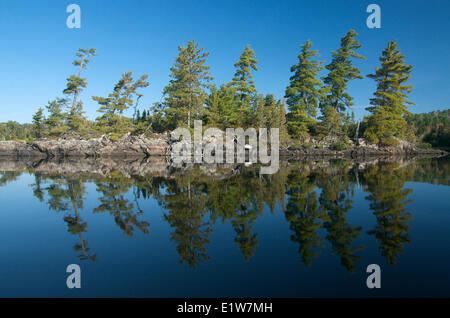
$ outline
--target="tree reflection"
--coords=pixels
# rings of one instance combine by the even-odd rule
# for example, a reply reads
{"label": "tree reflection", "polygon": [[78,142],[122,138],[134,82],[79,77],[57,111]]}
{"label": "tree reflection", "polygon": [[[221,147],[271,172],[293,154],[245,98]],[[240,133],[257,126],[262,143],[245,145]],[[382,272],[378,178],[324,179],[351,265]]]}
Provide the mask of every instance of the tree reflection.
{"label": "tree reflection", "polygon": [[388,264],[395,264],[398,257],[402,252],[403,245],[410,242],[409,227],[408,222],[412,221],[412,216],[406,209],[406,205],[413,201],[407,201],[408,196],[412,193],[412,189],[404,189],[407,173],[406,169],[398,169],[397,164],[388,164],[370,167],[364,174],[365,184],[363,189],[371,194],[365,198],[370,201],[370,208],[376,217],[377,222],[375,227],[367,233],[373,235],[376,241],[380,243],[381,254],[385,257]]}
{"label": "tree reflection", "polygon": [[[94,213],[108,212],[114,219],[116,225],[129,237],[133,237],[138,231],[148,235],[150,224],[144,220],[144,201],[148,199],[155,200],[164,210],[163,219],[170,227],[170,237],[180,258],[180,262],[193,268],[209,260],[208,248],[216,222],[221,222],[233,230],[232,238],[245,261],[250,261],[259,247],[258,220],[265,213],[283,213],[290,230],[290,238],[296,245],[302,262],[308,266],[329,246],[340,262],[350,272],[354,272],[364,246],[357,244],[364,228],[351,224],[349,213],[353,208],[354,193],[361,183],[376,219],[376,225],[368,232],[379,244],[379,250],[389,264],[394,264],[402,252],[404,244],[410,243],[409,228],[411,217],[406,208],[412,190],[404,188],[406,180],[423,179],[430,168],[435,172],[430,182],[445,183],[445,176],[437,177],[442,171],[441,165],[431,161],[422,161],[413,165],[401,167],[395,164],[382,163],[360,168],[357,163],[343,160],[290,163],[272,175],[259,175],[259,167],[228,166],[218,167],[213,172],[197,167],[175,170],[167,174],[130,176],[114,170],[104,175],[87,173],[66,175],[36,172],[31,186],[34,196],[41,202],[46,202],[50,210],[58,212],[63,211],[69,233],[78,236],[78,242],[73,246],[81,260],[96,260],[97,256],[90,248],[88,240],[82,238],[87,234],[88,224],[80,215],[87,195],[86,183],[94,184],[99,197]],[[22,172],[9,173],[1,172],[0,177],[0,186],[17,179]]]}
{"label": "tree reflection", "polygon": [[206,252],[206,244],[210,244],[209,236],[212,231],[211,227],[212,223],[206,219],[207,210],[206,207],[206,197],[201,185],[197,183],[192,183],[189,176],[179,176],[175,182],[171,182],[167,184],[166,194],[161,197],[159,201],[163,207],[168,211],[164,214],[164,218],[174,230],[171,234],[171,238],[177,246],[176,249],[181,258],[181,263],[187,263],[190,267],[194,267],[210,258]]}
{"label": "tree reflection", "polygon": [[345,173],[332,174],[334,175],[326,174],[322,175],[320,188],[322,189],[319,200],[322,209],[327,215],[327,220],[324,224],[324,228],[328,231],[326,238],[331,244],[332,248],[332,252],[336,254],[340,257],[341,263],[349,272],[355,272],[355,263],[359,260],[359,256],[354,255],[365,247],[351,247],[353,241],[359,237],[362,230],[362,226],[354,226],[348,223],[346,213],[351,210],[353,202],[352,198],[353,194],[354,183],[352,184],[349,179],[349,175]]}
{"label": "tree reflection", "polygon": [[68,232],[78,236],[79,242],[74,245],[74,250],[80,253],[76,256],[81,260],[87,260],[96,261],[97,256],[88,245],[90,243],[83,238],[83,233],[87,233],[88,223],[84,222],[79,213],[79,210],[82,210],[86,192],[86,187],[82,178],[78,177],[50,176],[49,179],[53,182],[47,188],[42,188],[42,176],[39,174],[35,174],[35,183],[32,185],[33,189],[33,193],[40,201],[44,201],[44,191],[46,190],[49,198],[47,202],[49,209],[58,212],[64,211],[66,214],[63,218],[68,227]]}
{"label": "tree reflection", "polygon": [[303,262],[309,267],[312,263],[312,258],[317,258],[318,254],[317,250],[324,245],[322,243],[323,239],[319,235],[318,230],[323,226],[323,222],[327,214],[320,210],[318,205],[315,181],[311,177],[307,171],[294,171],[288,176],[287,187],[288,202],[286,209],[286,218],[290,224],[290,229],[295,233],[291,236],[291,240],[299,244],[299,249],[298,251],[301,256]]}
{"label": "tree reflection", "polygon": [[[138,220],[144,213],[137,204],[137,211],[134,211],[136,205],[129,202],[126,196],[130,188],[134,186],[134,181],[131,179],[116,171],[114,171],[105,177],[98,180],[96,180],[97,192],[101,193],[102,197],[98,198],[101,204],[92,212],[97,213],[109,211],[108,212],[113,216],[116,223],[125,234],[130,237],[133,237],[135,228],[137,228],[145,234],[149,233],[148,228],[150,224],[146,221]],[[137,193],[135,189],[134,194],[136,199]]]}

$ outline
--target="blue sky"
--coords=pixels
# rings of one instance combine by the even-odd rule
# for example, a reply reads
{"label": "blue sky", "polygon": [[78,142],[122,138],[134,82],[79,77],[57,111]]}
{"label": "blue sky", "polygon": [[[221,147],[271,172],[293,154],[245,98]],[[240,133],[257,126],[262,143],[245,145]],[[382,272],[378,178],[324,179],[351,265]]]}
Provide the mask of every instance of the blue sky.
{"label": "blue sky", "polygon": [[[72,63],[77,49],[95,47],[98,53],[83,76],[87,78],[88,86],[81,95],[88,118],[95,119],[97,104],[91,99],[92,95],[107,96],[123,72],[132,71],[137,77],[144,73],[149,74],[150,86],[143,91],[144,95],[140,105],[146,107],[161,99],[161,91],[169,80],[169,70],[177,53],[177,46],[193,39],[211,53],[207,61],[217,84],[228,82],[234,74],[234,65],[246,44],[251,44],[259,61],[259,71],[253,75],[259,93],[272,93],[281,98],[289,81],[291,65],[296,63],[301,45],[309,38],[327,65],[330,60],[330,51],[339,48],[340,40],[351,27],[359,33],[358,38],[363,45],[359,52],[368,58],[364,61],[355,61],[364,76],[371,73],[379,63],[378,59],[389,40],[396,40],[408,63],[414,65],[411,82],[415,87],[410,99],[417,104],[409,109],[413,112],[426,112],[449,107],[450,91],[448,87],[450,39],[450,4],[447,0],[409,1],[350,0],[344,1],[281,1],[252,1],[248,0],[198,1],[98,1],[26,1],[0,1],[0,37],[2,45],[0,52],[1,69],[0,84],[0,122],[11,120],[30,123],[32,114],[40,107],[44,107],[50,99],[61,96],[68,76],[76,71]],[[351,81],[349,92],[355,99],[355,115],[362,118],[376,85],[371,79]],[[381,8],[381,29],[369,29],[366,25],[366,6],[376,2]],[[81,7],[81,29],[68,29],[66,7],[73,2]]]}

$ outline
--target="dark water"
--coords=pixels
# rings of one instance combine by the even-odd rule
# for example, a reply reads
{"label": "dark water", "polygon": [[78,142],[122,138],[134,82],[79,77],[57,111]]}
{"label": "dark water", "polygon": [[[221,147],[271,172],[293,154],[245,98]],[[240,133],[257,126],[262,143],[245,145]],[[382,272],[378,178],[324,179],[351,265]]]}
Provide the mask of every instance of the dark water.
{"label": "dark water", "polygon": [[[0,297],[7,297],[130,297],[225,297],[229,296],[306,297],[450,296],[450,162],[447,157],[406,162],[376,162],[361,164],[345,161],[291,163],[272,176],[259,176],[256,166],[234,170],[225,168],[212,174],[199,169],[161,174],[129,175],[113,170],[104,174],[84,172],[58,173],[56,169],[23,169],[19,171],[0,171]],[[68,289],[66,285],[66,266],[79,263],[82,273],[82,289]],[[368,289],[366,285],[368,264],[378,264],[381,268],[381,289]]]}

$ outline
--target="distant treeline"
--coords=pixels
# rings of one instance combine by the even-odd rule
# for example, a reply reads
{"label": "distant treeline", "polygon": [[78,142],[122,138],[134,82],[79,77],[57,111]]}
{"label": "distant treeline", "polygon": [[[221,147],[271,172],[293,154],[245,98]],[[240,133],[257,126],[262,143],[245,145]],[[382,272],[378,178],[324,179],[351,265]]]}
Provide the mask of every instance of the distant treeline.
{"label": "distant treeline", "polygon": [[[170,131],[178,127],[192,128],[194,120],[202,120],[205,127],[215,127],[222,129],[229,127],[254,127],[279,128],[281,142],[305,147],[311,144],[312,139],[326,146],[334,146],[338,149],[344,149],[352,146],[351,140],[363,136],[368,142],[383,145],[396,145],[401,138],[417,141],[411,128],[407,123],[409,105],[414,104],[407,99],[413,87],[407,84],[413,66],[405,64],[404,56],[392,40],[383,51],[374,72],[366,76],[376,81],[377,87],[367,109],[371,114],[363,119],[363,123],[356,123],[352,109],[354,102],[347,89],[350,81],[364,77],[353,63],[355,59],[364,61],[365,57],[355,52],[362,46],[356,38],[358,33],[350,29],[343,37],[337,50],[331,52],[332,56],[330,63],[326,65],[318,59],[318,51],[312,49],[312,42],[308,40],[302,45],[297,61],[290,69],[291,76],[283,98],[277,100],[273,94],[259,94],[253,79],[253,73],[258,70],[258,62],[254,50],[247,44],[235,65],[235,73],[231,80],[218,86],[211,83],[213,79],[206,64],[209,53],[193,41],[178,47],[178,54],[170,71],[170,81],[163,90],[161,99],[150,107],[143,107],[139,105],[143,89],[149,85],[147,73],[135,79],[132,72],[126,72],[113,87],[112,91],[107,97],[91,96],[99,105],[97,110],[100,114],[93,122],[84,116],[83,103],[79,97],[87,83],[81,74],[96,54],[96,49],[79,49],[73,64],[77,69],[76,73],[68,77],[66,87],[62,92],[64,96],[50,101],[33,115],[32,126],[25,126],[21,129],[10,123],[7,131],[0,135],[4,139],[32,139],[46,137],[58,137],[68,134],[78,135],[84,139],[107,134],[113,141],[127,133],[140,134]],[[441,137],[427,141],[423,140],[439,146]],[[326,69],[328,74],[319,78],[319,72]],[[13,125],[17,131],[17,136],[10,132]],[[130,109],[133,114],[131,118],[126,115]],[[436,136],[443,135],[437,131]]]}
{"label": "distant treeline", "polygon": [[429,113],[413,114],[406,115],[406,120],[413,130],[418,139],[425,143],[429,144],[434,147],[438,147],[450,149],[450,109],[440,111],[434,111]]}

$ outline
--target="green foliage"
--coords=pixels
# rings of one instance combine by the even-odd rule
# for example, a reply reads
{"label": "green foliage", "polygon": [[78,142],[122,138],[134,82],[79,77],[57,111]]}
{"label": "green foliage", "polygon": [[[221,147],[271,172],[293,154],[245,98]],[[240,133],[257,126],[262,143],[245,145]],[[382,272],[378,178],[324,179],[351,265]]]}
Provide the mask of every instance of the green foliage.
{"label": "green foliage", "polygon": [[[0,123],[0,138],[4,140],[32,140],[41,136],[58,137],[67,134],[88,138],[108,133],[113,140],[118,140],[126,133],[141,134],[170,131],[179,126],[192,127],[193,120],[201,118],[208,127],[216,127],[223,130],[229,127],[279,128],[281,146],[288,145],[291,137],[298,142],[299,149],[307,147],[302,142],[312,136],[318,140],[331,136],[339,142],[331,147],[340,149],[347,146],[348,137],[355,138],[358,124],[348,110],[353,104],[353,99],[347,92],[349,81],[362,78],[359,69],[353,65],[353,59],[366,59],[355,51],[361,47],[355,31],[349,30],[341,40],[340,48],[332,54],[331,61],[325,68],[329,71],[322,83],[318,73],[324,69],[322,62],[317,60],[318,52],[312,49],[312,43],[308,40],[301,48],[297,63],[291,67],[292,76],[285,92],[285,99],[277,100],[273,94],[258,94],[251,72],[258,70],[255,52],[247,44],[235,65],[236,70],[231,82],[219,86],[209,85],[212,78],[205,60],[210,54],[193,41],[189,41],[187,45],[178,47],[178,55],[171,70],[170,81],[163,91],[164,101],[154,103],[150,109],[137,108],[142,95],[136,90],[149,86],[147,74],[135,81],[131,72],[125,73],[107,97],[92,97],[100,106],[98,110],[102,114],[94,122],[86,119],[82,101],[76,99],[87,84],[81,73],[87,67],[91,57],[96,55],[96,49],[79,49],[73,63],[78,69],[77,74],[70,75],[63,93],[68,97],[54,99],[45,106],[48,114],[46,119],[42,110],[33,115],[33,124],[23,125],[14,122]],[[414,115],[408,112],[407,105],[412,103],[406,99],[413,86],[406,85],[413,66],[406,65],[396,43],[391,41],[380,57],[381,66],[368,76],[376,81],[377,89],[367,109],[372,113],[360,124],[358,137],[363,136],[370,142],[382,145],[396,145],[400,139],[414,140],[413,131],[416,135],[418,143],[428,143],[435,147],[450,147],[449,111]],[[131,119],[125,115],[130,108],[134,111]],[[320,122],[315,121],[320,106]],[[295,142],[291,147],[296,148]]]}
{"label": "green foliage", "polygon": [[30,140],[34,138],[34,133],[32,124],[21,124],[17,122],[13,121],[9,121],[5,123],[0,123],[0,140]]}
{"label": "green foliage", "polygon": [[353,105],[352,98],[347,92],[347,83],[351,80],[364,78],[360,74],[359,69],[353,66],[351,58],[364,59],[366,58],[358,54],[354,51],[362,46],[355,38],[358,34],[353,30],[349,30],[345,36],[341,40],[341,47],[335,52],[331,52],[333,58],[330,64],[325,67],[329,72],[327,76],[323,80],[326,87],[329,87],[329,93],[324,101],[323,105],[327,105],[335,109],[340,112]]}
{"label": "green foliage", "polygon": [[142,75],[138,80],[134,80],[131,72],[126,72],[114,87],[113,92],[108,95],[108,97],[100,97],[94,96],[92,97],[100,106],[97,111],[104,114],[96,119],[96,129],[100,132],[106,134],[111,134],[112,138],[116,139],[123,135],[127,132],[132,130],[133,126],[133,121],[129,118],[124,117],[123,114],[128,108],[134,105],[134,97],[143,95],[137,93],[138,89],[147,87],[149,84],[146,80],[148,76],[147,74]]}
{"label": "green foliage", "polygon": [[33,115],[32,119],[33,119],[32,123],[33,125],[33,129],[34,135],[36,138],[40,138],[42,134],[43,128],[43,124],[45,119],[43,113],[43,108],[39,108],[37,112]]}
{"label": "green foliage", "polygon": [[432,147],[432,145],[430,143],[422,142],[418,144],[417,143],[417,147],[423,149],[431,149]]}
{"label": "green foliage", "polygon": [[258,62],[255,57],[255,52],[248,44],[243,51],[238,62],[234,64],[236,71],[232,80],[229,85],[235,88],[238,100],[236,106],[238,107],[232,113],[230,120],[231,123],[236,125],[239,127],[243,127],[250,123],[251,118],[250,113],[251,112],[250,105],[251,98],[256,94],[256,89],[251,72],[251,70],[257,71],[258,69],[256,65]]}
{"label": "green foliage", "polygon": [[163,93],[165,95],[164,106],[164,111],[168,125],[167,129],[171,130],[183,125],[192,126],[194,119],[199,119],[203,114],[205,101],[207,98],[207,94],[203,89],[209,87],[208,82],[213,79],[210,75],[209,66],[205,65],[206,59],[210,52],[203,52],[204,48],[199,48],[199,44],[189,40],[187,47],[183,46],[178,47],[179,54],[175,61],[174,65],[171,69],[171,79],[169,85],[164,88]]}
{"label": "green foliage", "polygon": [[414,104],[407,100],[407,93],[411,93],[412,87],[405,84],[410,78],[412,66],[404,64],[404,55],[400,53],[395,42],[391,41],[380,57],[381,67],[376,69],[375,74],[369,74],[368,77],[374,79],[377,83],[377,90],[374,94],[375,97],[370,100],[371,107],[366,108],[373,114],[367,117],[368,124],[364,134],[369,141],[375,143],[384,143],[387,141],[392,141],[393,136],[400,138],[408,137],[410,133],[403,115],[407,114],[407,104]]}
{"label": "green foliage", "polygon": [[315,122],[314,118],[317,116],[317,108],[320,100],[324,98],[324,93],[321,80],[317,78],[319,71],[323,69],[321,61],[314,60],[314,57],[318,55],[318,50],[310,50],[312,43],[308,40],[302,47],[302,52],[298,55],[299,63],[291,67],[291,72],[295,73],[290,78],[290,83],[286,90],[285,94],[289,111],[287,116],[289,133],[295,138],[305,138],[308,133],[308,125]]}
{"label": "green foliage", "polygon": [[214,127],[221,129],[226,129],[224,128],[229,127],[233,120],[233,113],[237,108],[237,99],[235,98],[236,90],[235,88],[225,85],[221,85],[219,90],[214,84],[211,88],[211,92],[206,101],[206,114],[207,122],[209,126]]}
{"label": "green foliage", "polygon": [[430,144],[434,147],[440,147],[448,149],[450,148],[450,109],[442,111],[434,111],[429,113],[417,114],[408,114],[406,118],[409,127],[413,130],[419,141],[422,141]]}
{"label": "green foliage", "polygon": [[296,141],[291,144],[290,144],[288,148],[291,150],[297,150],[308,149],[312,148],[312,144],[310,143],[300,142]]}
{"label": "green foliage", "polygon": [[324,83],[327,90],[327,94],[320,106],[322,115],[320,119],[322,120],[321,126],[325,134],[336,135],[342,135],[344,132],[342,112],[353,105],[352,98],[347,91],[347,85],[350,80],[363,78],[360,74],[359,69],[353,66],[351,58],[366,59],[354,51],[362,46],[355,38],[357,34],[354,30],[350,30],[341,40],[341,46],[336,52],[332,52],[332,62],[325,67],[330,72],[324,79]]}
{"label": "green foliage", "polygon": [[386,146],[395,146],[399,144],[399,142],[396,138],[392,136],[387,136],[389,137],[382,137],[379,142],[381,145]]}
{"label": "green foliage", "polygon": [[340,151],[349,149],[349,145],[347,143],[340,141],[339,141],[330,145],[330,149],[333,150]]}
{"label": "green foliage", "polygon": [[96,48],[84,49],[80,48],[76,54],[78,59],[74,60],[72,64],[79,67],[77,75],[71,75],[67,80],[67,86],[63,93],[69,95],[73,95],[72,104],[72,111],[77,105],[77,97],[82,90],[86,87],[87,83],[85,79],[81,77],[82,70],[88,68],[88,63],[90,62],[89,58],[92,56],[96,56]]}

